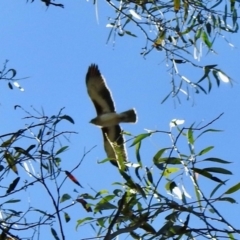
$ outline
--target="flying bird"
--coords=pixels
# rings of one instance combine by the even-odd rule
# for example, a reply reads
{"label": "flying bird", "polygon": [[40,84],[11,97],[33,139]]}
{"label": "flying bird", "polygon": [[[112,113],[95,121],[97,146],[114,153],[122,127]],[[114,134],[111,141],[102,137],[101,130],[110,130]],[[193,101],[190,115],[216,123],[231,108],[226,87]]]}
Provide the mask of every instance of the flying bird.
{"label": "flying bird", "polygon": [[[137,116],[135,110],[133,109],[120,113],[116,113],[114,103],[110,91],[107,86],[104,78],[101,74],[99,70],[97,65],[93,64],[89,66],[88,71],[86,75],[86,80],[87,90],[90,97],[95,107],[98,116],[94,118],[89,122],[101,127],[104,143],[104,148],[108,158],[109,158],[111,163],[116,166],[119,167],[117,160],[119,155],[120,154],[124,161],[127,162],[127,157],[125,148],[124,143],[124,139],[122,134],[122,130],[119,124],[122,123],[135,123],[137,120]],[[113,147],[113,143],[117,145],[118,153],[117,155]],[[123,170],[127,170],[126,166]]]}

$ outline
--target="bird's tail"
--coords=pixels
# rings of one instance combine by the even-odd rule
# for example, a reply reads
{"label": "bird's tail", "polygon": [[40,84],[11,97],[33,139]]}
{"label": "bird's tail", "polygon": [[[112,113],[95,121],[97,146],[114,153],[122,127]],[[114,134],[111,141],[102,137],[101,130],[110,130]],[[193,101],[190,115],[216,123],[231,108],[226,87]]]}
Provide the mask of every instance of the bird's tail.
{"label": "bird's tail", "polygon": [[121,122],[135,123],[137,120],[137,115],[135,109],[130,109],[130,110],[123,112],[119,114],[120,116]]}

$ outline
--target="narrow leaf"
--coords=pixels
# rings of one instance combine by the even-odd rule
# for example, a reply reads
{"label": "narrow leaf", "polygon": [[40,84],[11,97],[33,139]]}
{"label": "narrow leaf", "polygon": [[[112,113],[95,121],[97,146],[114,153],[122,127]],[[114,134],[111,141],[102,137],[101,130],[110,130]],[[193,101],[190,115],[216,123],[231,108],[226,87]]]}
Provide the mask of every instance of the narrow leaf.
{"label": "narrow leaf", "polygon": [[223,174],[227,174],[232,175],[232,172],[228,170],[222,168],[216,167],[213,167],[209,168],[204,168],[203,170],[205,171],[219,173]]}
{"label": "narrow leaf", "polygon": [[55,239],[56,240],[60,240],[60,239],[57,234],[57,233],[54,228],[51,228],[51,232]]}
{"label": "narrow leaf", "polygon": [[71,219],[68,213],[64,212],[64,217],[66,222],[69,222]]}
{"label": "narrow leaf", "polygon": [[84,208],[87,212],[92,212],[92,210],[90,206],[84,199],[80,198],[75,200],[80,203],[81,203]]}
{"label": "narrow leaf", "polygon": [[150,136],[151,136],[152,133],[146,133],[138,135],[130,146],[131,147],[142,141],[144,139]]}
{"label": "narrow leaf", "polygon": [[73,124],[74,124],[74,120],[68,115],[64,115],[59,117],[60,119],[64,119],[68,121]]}
{"label": "narrow leaf", "polygon": [[240,182],[238,183],[227,190],[224,194],[231,194],[239,190],[240,188]]}
{"label": "narrow leaf", "polygon": [[83,188],[76,178],[69,172],[67,171],[65,171],[65,173],[69,179],[73,181],[74,183]]}
{"label": "narrow leaf", "polygon": [[63,196],[61,198],[60,202],[63,202],[72,198],[71,197],[69,194],[63,194]]}
{"label": "narrow leaf", "polygon": [[7,193],[9,193],[13,191],[17,185],[20,179],[20,177],[17,177],[9,186],[9,187],[6,192]]}

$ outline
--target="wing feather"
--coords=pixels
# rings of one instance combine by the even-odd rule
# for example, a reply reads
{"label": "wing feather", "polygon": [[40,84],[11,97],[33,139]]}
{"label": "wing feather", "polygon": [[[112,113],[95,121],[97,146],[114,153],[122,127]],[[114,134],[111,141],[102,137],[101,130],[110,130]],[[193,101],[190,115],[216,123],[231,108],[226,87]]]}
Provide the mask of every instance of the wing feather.
{"label": "wing feather", "polygon": [[111,93],[106,84],[105,80],[101,74],[99,70],[97,65],[94,64],[90,65],[90,66],[86,75],[86,82],[88,93],[96,109],[97,115],[102,115],[100,114],[106,113],[115,112],[115,110],[114,103],[112,98]]}

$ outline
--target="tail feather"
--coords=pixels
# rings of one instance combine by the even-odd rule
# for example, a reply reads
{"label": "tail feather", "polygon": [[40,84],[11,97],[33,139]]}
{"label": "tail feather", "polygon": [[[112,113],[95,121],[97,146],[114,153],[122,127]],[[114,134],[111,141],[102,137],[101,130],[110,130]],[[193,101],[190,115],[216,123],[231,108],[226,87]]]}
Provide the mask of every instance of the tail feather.
{"label": "tail feather", "polygon": [[137,115],[135,109],[132,109],[128,110],[119,114],[120,116],[120,118],[121,122],[134,123],[137,121]]}

